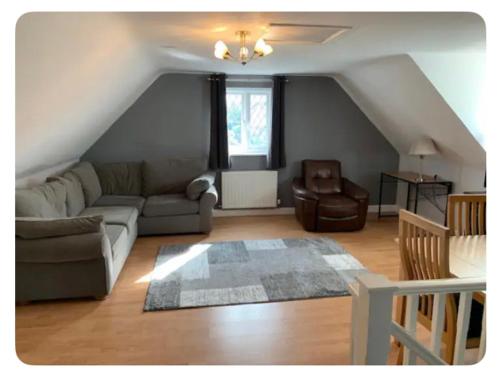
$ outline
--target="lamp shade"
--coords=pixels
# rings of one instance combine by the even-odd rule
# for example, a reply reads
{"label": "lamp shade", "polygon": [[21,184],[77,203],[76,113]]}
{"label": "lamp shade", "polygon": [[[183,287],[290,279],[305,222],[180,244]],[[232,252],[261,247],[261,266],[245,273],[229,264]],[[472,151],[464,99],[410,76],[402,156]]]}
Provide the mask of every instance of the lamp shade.
{"label": "lamp shade", "polygon": [[431,138],[424,137],[419,139],[412,144],[410,149],[409,151],[409,155],[421,156],[425,156],[437,154],[439,152],[438,151],[434,142]]}

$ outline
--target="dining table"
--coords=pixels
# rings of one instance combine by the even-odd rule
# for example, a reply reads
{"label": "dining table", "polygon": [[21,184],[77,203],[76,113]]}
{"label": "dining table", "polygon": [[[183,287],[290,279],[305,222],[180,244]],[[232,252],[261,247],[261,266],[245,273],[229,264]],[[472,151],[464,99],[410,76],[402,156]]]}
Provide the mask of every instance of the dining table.
{"label": "dining table", "polygon": [[[467,235],[463,236],[451,236],[449,240],[449,261],[450,273],[457,278],[486,277],[486,235]],[[483,292],[476,292],[474,295],[474,299],[484,304],[486,293],[485,291]]]}

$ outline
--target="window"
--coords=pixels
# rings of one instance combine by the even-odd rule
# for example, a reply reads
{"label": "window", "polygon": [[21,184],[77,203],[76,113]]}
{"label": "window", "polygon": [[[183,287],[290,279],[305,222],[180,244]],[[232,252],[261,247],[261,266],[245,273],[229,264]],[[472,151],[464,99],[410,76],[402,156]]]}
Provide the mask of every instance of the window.
{"label": "window", "polygon": [[271,123],[271,109],[272,101],[270,88],[228,88],[226,96],[229,155],[267,155],[270,141]]}

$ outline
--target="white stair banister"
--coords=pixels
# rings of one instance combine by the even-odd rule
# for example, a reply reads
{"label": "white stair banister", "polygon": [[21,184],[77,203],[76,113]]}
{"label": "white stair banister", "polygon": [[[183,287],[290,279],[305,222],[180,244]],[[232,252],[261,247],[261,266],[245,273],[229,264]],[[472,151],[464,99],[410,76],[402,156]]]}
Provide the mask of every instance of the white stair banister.
{"label": "white stair banister", "polygon": [[381,275],[373,274],[367,274],[358,278],[359,283],[355,286],[350,286],[351,292],[353,296],[352,313],[352,332],[351,336],[352,358],[354,364],[382,365],[387,363],[387,358],[390,348],[390,342],[392,314],[393,295],[397,288],[391,284],[387,278]]}
{"label": "white stair banister", "polygon": [[[465,348],[470,318],[472,297],[474,293],[486,290],[486,282],[484,278],[416,280],[410,281],[390,281],[382,275],[370,274],[364,274],[357,277],[357,283],[351,284],[349,288],[353,298],[352,313],[352,322],[351,355],[353,364],[386,364],[392,336],[404,346],[403,360],[405,364],[416,364],[416,356],[427,364],[440,365],[447,364],[440,356],[442,338],[446,314],[446,302],[449,294],[460,293],[459,307],[457,317],[457,330],[454,353],[454,364],[461,364],[464,360]],[[431,342],[430,346],[422,344],[416,336],[416,329],[418,313],[419,299],[421,295],[433,295],[431,334]],[[394,296],[403,296],[407,301],[403,327],[392,320],[392,305]],[[484,313],[481,337],[478,356],[478,362],[484,356],[486,339],[486,313]]]}

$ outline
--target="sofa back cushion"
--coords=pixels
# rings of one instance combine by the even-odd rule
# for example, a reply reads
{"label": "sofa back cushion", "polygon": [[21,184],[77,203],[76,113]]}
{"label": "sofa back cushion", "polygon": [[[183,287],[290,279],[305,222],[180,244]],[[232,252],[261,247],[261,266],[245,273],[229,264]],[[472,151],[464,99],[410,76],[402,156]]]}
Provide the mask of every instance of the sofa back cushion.
{"label": "sofa back cushion", "polygon": [[99,179],[92,164],[88,162],[80,162],[70,170],[78,179],[81,183],[85,199],[85,205],[88,207],[93,205],[98,198],[102,195],[102,191]]}
{"label": "sofa back cushion", "polygon": [[137,196],[141,195],[142,189],[142,162],[129,162],[127,163],[94,163],[94,167],[99,179],[103,195],[130,195]]}
{"label": "sofa back cushion", "polygon": [[309,190],[319,194],[333,194],[342,192],[342,187],[341,166],[339,161],[333,160],[303,160],[303,175],[305,179],[305,187]]}
{"label": "sofa back cushion", "polygon": [[62,182],[50,182],[30,188],[16,190],[16,217],[58,218],[67,216],[66,199],[66,188]]}
{"label": "sofa back cushion", "polygon": [[66,201],[67,215],[70,217],[78,216],[85,207],[85,200],[82,186],[77,176],[69,171],[61,176],[48,177],[47,182],[55,182],[57,181],[63,183],[66,189]]}
{"label": "sofa back cushion", "polygon": [[143,196],[178,193],[184,193],[189,183],[195,178],[207,171],[207,163],[206,159],[194,158],[177,159],[167,158],[144,162],[143,171]]}

